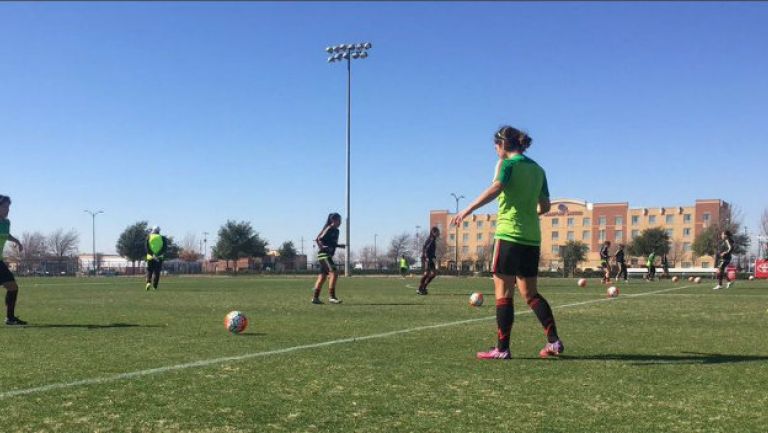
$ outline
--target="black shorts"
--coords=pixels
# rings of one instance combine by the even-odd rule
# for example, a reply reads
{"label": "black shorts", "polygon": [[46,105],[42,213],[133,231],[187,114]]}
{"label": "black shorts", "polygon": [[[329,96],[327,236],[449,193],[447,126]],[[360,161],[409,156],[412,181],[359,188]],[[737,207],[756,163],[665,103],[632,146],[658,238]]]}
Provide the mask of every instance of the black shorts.
{"label": "black shorts", "polygon": [[428,271],[435,271],[436,269],[436,265],[434,259],[435,258],[422,258],[422,268],[425,272]]}
{"label": "black shorts", "polygon": [[147,262],[147,272],[153,273],[154,272],[160,272],[162,267],[162,261],[160,260],[150,260],[148,261]]}
{"label": "black shorts", "polygon": [[609,263],[608,260],[603,259],[601,262],[601,267],[605,269],[609,267]]}
{"label": "black shorts", "polygon": [[12,282],[16,281],[14,276],[10,270],[4,262],[4,261],[0,260],[0,284],[3,284],[8,282]]}
{"label": "black shorts", "polygon": [[318,258],[320,265],[320,270],[323,275],[326,275],[332,272],[337,272],[337,268],[334,262],[332,257]]}
{"label": "black shorts", "polygon": [[492,273],[507,276],[515,276],[527,278],[538,276],[538,269],[540,254],[540,247],[524,245],[504,240],[496,239],[494,246],[494,251],[492,265]]}

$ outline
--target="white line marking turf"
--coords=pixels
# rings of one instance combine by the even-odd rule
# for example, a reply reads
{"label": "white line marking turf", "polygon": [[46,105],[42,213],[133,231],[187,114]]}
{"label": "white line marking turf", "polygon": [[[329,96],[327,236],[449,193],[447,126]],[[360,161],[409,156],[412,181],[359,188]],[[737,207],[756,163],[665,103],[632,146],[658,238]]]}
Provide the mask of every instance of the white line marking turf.
{"label": "white line marking turf", "polygon": [[[174,371],[207,366],[229,362],[288,353],[304,350],[389,337],[408,333],[441,328],[495,319],[495,315],[484,317],[417,327],[358,337],[352,337],[262,352],[258,352],[235,356],[216,358],[156,368],[135,371],[97,378],[85,379],[76,381],[55,383],[36,387],[7,391],[0,393],[0,400],[20,396],[73,387],[100,384],[122,380],[126,380]],[[580,302],[555,306],[552,309],[560,309],[611,301],[617,301],[623,298],[632,298],[679,290],[695,286],[689,285],[633,294],[622,295],[618,298],[603,298]],[[515,315],[530,314],[530,310],[515,313]]]}

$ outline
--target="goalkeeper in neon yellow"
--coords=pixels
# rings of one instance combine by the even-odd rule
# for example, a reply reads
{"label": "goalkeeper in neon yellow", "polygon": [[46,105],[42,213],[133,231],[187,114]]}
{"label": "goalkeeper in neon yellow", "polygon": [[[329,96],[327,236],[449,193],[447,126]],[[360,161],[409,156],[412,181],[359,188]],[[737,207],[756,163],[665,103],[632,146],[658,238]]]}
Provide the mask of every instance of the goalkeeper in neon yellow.
{"label": "goalkeeper in neon yellow", "polygon": [[146,257],[147,265],[146,290],[149,291],[151,287],[157,290],[158,286],[164,258],[168,243],[168,239],[160,234],[160,228],[154,225],[147,239],[146,246],[147,253]]}

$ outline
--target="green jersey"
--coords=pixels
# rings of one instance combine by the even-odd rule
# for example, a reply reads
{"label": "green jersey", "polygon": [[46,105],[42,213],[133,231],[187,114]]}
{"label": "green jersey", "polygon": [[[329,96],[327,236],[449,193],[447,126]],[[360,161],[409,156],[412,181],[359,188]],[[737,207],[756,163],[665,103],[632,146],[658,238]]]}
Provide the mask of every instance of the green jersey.
{"label": "green jersey", "polygon": [[10,220],[6,219],[2,219],[0,222],[0,260],[3,260],[3,251],[6,243],[10,234]]}
{"label": "green jersey", "polygon": [[549,192],[545,172],[535,161],[523,155],[516,155],[500,162],[495,180],[503,184],[503,189],[498,198],[499,205],[495,238],[531,246],[539,246],[541,242],[540,226],[537,206],[540,200],[549,198]]}
{"label": "green jersey", "polygon": [[647,267],[651,267],[654,264],[656,255],[655,254],[654,252],[653,252],[649,254],[647,258]]}
{"label": "green jersey", "polygon": [[408,264],[406,259],[401,258],[400,261],[400,268],[402,269],[406,269],[408,268]]}

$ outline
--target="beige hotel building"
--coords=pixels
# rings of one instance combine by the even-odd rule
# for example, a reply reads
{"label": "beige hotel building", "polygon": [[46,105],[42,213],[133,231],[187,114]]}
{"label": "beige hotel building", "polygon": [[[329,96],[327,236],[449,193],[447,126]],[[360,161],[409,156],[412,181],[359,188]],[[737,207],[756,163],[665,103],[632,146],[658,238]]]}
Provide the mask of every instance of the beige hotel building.
{"label": "beige hotel building", "polygon": [[[627,244],[645,229],[653,227],[663,227],[669,234],[671,241],[671,250],[668,256],[670,267],[688,268],[695,267],[711,267],[715,265],[713,258],[708,256],[694,257],[692,247],[695,237],[707,226],[718,221],[728,210],[728,203],[719,199],[697,199],[694,204],[640,208],[630,207],[628,203],[592,203],[575,199],[553,199],[551,211],[541,217],[542,244],[540,266],[545,269],[555,269],[560,266],[559,247],[571,239],[581,241],[589,247],[588,260],[579,265],[583,268],[596,268],[599,264],[599,245],[606,240],[611,240],[611,255],[619,243]],[[447,210],[432,210],[430,214],[430,226],[437,226],[446,241],[447,251],[440,261],[441,267],[454,268],[457,239],[462,269],[486,270],[492,254],[493,239],[496,225],[496,214],[475,214],[464,220],[459,228],[450,226],[450,220],[455,215]],[[645,257],[632,257],[628,256],[628,266],[634,267],[645,263]]]}

